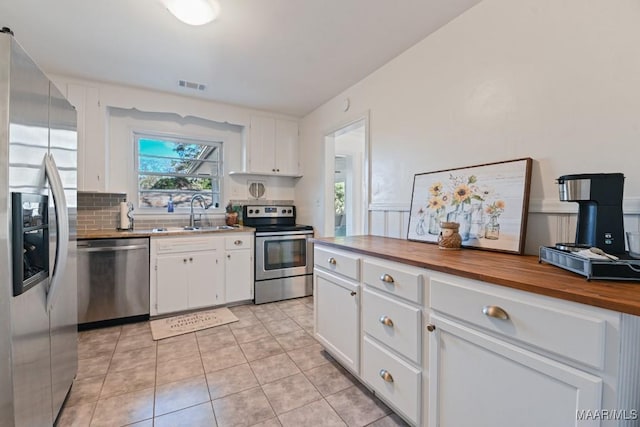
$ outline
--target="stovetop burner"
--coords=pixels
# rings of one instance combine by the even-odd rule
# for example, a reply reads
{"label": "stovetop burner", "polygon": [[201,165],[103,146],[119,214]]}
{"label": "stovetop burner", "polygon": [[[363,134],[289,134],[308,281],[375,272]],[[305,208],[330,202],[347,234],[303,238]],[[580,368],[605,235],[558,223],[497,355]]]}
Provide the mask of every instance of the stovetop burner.
{"label": "stovetop burner", "polygon": [[266,205],[247,205],[243,207],[243,219],[244,225],[255,228],[257,233],[290,232],[301,231],[299,232],[312,231],[314,227],[307,225],[301,225],[296,223],[296,210],[294,205],[280,205],[276,206]]}
{"label": "stovetop burner", "polygon": [[309,225],[303,225],[297,224],[295,225],[274,225],[258,226],[254,226],[257,232],[272,232],[293,231],[312,231],[313,227]]}

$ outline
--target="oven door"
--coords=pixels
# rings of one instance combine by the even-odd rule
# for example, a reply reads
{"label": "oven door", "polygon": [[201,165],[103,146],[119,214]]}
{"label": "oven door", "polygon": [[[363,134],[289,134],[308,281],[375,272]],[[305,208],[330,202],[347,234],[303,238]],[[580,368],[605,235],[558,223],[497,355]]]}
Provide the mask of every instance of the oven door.
{"label": "oven door", "polygon": [[312,274],[313,268],[313,248],[310,239],[312,232],[303,232],[296,231],[292,232],[271,232],[267,234],[256,233],[255,281],[274,279],[308,274]]}

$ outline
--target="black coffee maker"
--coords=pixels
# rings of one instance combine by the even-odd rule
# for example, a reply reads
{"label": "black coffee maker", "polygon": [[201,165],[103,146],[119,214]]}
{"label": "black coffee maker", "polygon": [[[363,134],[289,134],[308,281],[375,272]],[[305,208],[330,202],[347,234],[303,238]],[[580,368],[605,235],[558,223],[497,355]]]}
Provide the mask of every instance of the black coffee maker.
{"label": "black coffee maker", "polygon": [[622,173],[603,173],[599,174],[586,174],[564,175],[557,179],[560,200],[577,202],[579,206],[575,243],[557,243],[556,248],[566,250],[581,248],[597,247],[610,254],[625,254],[622,201],[623,202],[624,175]]}

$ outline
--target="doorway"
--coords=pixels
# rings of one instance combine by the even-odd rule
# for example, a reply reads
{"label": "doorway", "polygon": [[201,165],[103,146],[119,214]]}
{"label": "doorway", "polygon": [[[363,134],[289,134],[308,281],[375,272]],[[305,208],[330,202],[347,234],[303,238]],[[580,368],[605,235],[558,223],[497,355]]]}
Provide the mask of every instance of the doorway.
{"label": "doorway", "polygon": [[367,175],[368,169],[366,165],[367,153],[366,119],[362,118],[346,125],[326,135],[326,144],[327,166],[326,174],[327,191],[325,195],[328,202],[325,223],[326,236],[346,236],[366,234],[367,227],[368,179]]}

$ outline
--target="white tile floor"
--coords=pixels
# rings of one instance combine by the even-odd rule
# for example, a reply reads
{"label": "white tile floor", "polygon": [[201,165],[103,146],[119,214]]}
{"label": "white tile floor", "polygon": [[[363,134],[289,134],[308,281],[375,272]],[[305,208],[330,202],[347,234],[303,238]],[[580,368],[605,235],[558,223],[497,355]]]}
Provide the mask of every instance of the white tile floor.
{"label": "white tile floor", "polygon": [[58,426],[261,426],[401,426],[406,424],[331,358],[313,338],[313,308],[312,297],[267,304],[238,306],[231,309],[240,321],[225,325],[158,341],[152,339],[148,322],[82,332],[79,336],[79,368],[76,380],[58,421]]}

